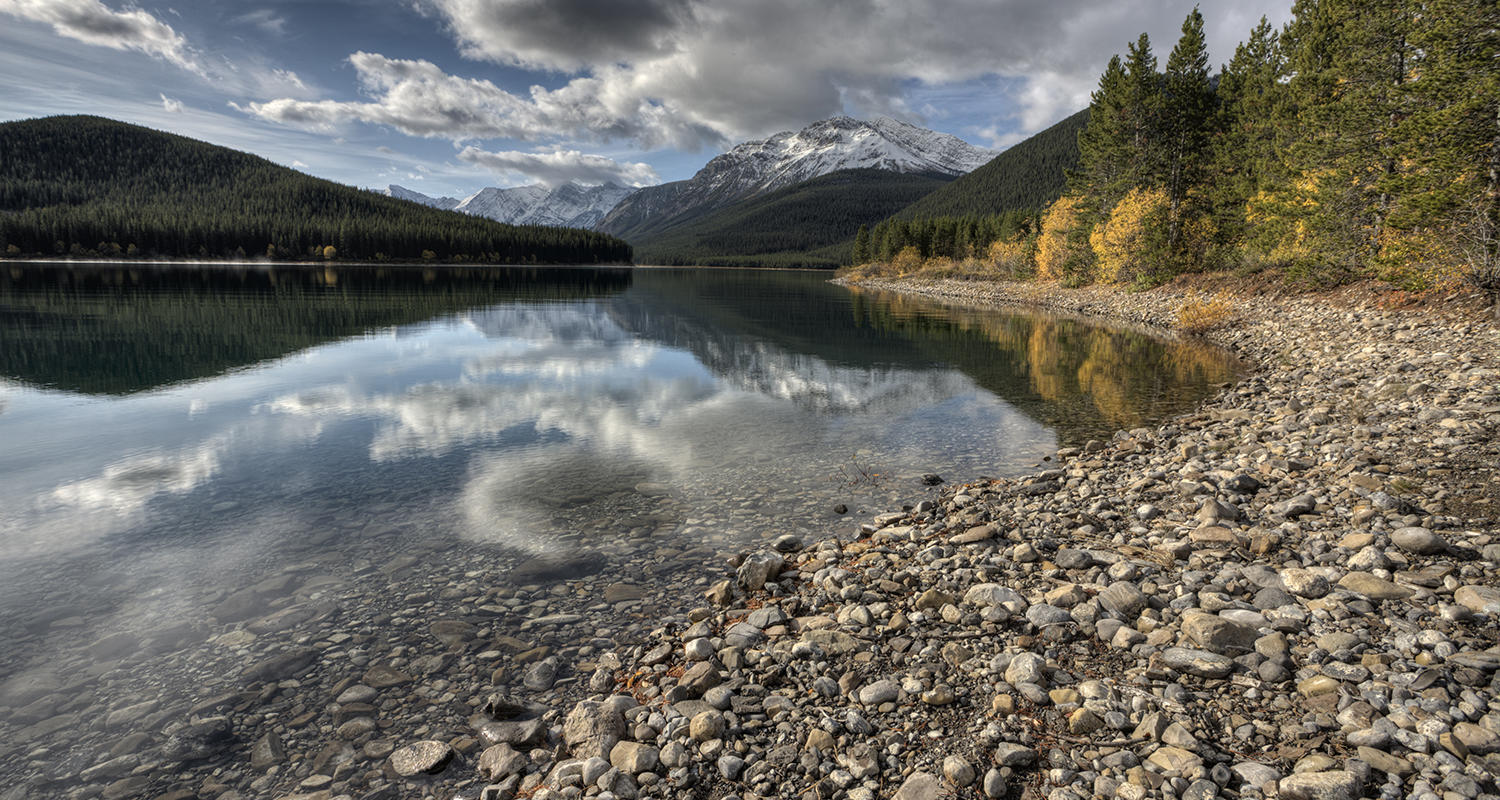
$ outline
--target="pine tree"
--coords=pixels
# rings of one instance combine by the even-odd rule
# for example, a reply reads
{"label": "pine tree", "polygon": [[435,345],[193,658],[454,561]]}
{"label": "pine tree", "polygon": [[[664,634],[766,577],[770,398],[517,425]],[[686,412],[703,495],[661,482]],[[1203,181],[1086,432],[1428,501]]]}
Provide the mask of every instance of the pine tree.
{"label": "pine tree", "polygon": [[1282,227],[1296,232],[1296,251],[1318,281],[1336,280],[1368,270],[1378,256],[1402,167],[1396,133],[1404,118],[1402,98],[1414,55],[1408,37],[1413,9],[1407,0],[1299,0],[1283,38],[1287,42],[1291,71],[1286,118],[1295,124],[1294,138],[1285,151],[1287,180],[1299,195],[1282,205],[1296,220]]}
{"label": "pine tree", "polygon": [[1176,248],[1185,213],[1183,206],[1189,192],[1201,184],[1207,157],[1210,129],[1213,120],[1214,98],[1208,75],[1208,57],[1201,13],[1195,8],[1183,23],[1181,37],[1168,59],[1164,81],[1159,130],[1160,148],[1164,162],[1165,188],[1169,206],[1167,243],[1169,249]]}
{"label": "pine tree", "polygon": [[1227,253],[1238,247],[1246,232],[1245,205],[1270,179],[1278,156],[1276,105],[1281,99],[1281,82],[1285,75],[1285,61],[1280,50],[1276,31],[1263,16],[1247,40],[1238,45],[1229,65],[1221,71],[1217,94],[1218,101],[1209,161],[1208,194],[1215,218],[1213,226],[1218,245]]}
{"label": "pine tree", "polygon": [[1483,215],[1500,215],[1500,67],[1500,5],[1484,0],[1430,0],[1425,3],[1421,23],[1413,29],[1413,46],[1422,54],[1417,69],[1417,78],[1410,86],[1413,112],[1406,118],[1399,133],[1403,146],[1402,157],[1413,161],[1413,177],[1404,185],[1404,225],[1438,224],[1467,206],[1471,211],[1477,202]]}
{"label": "pine tree", "polygon": [[1409,114],[1400,124],[1397,135],[1401,161],[1410,167],[1403,173],[1389,223],[1414,239],[1411,258],[1438,256],[1438,268],[1457,266],[1467,279],[1495,302],[1495,315],[1500,319],[1500,67],[1500,6],[1491,0],[1427,0],[1411,32],[1412,47],[1419,55],[1414,80],[1407,85]]}
{"label": "pine tree", "polygon": [[1128,46],[1125,62],[1125,90],[1124,121],[1130,147],[1130,160],[1126,176],[1127,188],[1158,183],[1161,178],[1161,164],[1159,132],[1162,101],[1161,77],[1157,71],[1157,59],[1152,53],[1149,37],[1143,32],[1135,42]]}
{"label": "pine tree", "polygon": [[1132,133],[1128,128],[1128,95],[1127,78],[1120,56],[1114,55],[1110,60],[1092,96],[1087,124],[1078,134],[1079,161],[1076,168],[1068,173],[1068,190],[1071,195],[1084,198],[1091,207],[1106,209],[1112,207],[1114,196],[1123,193],[1133,146]]}
{"label": "pine tree", "polygon": [[871,260],[870,253],[870,231],[866,225],[861,225],[858,230],[853,248],[853,253],[852,262],[857,265],[867,263]]}

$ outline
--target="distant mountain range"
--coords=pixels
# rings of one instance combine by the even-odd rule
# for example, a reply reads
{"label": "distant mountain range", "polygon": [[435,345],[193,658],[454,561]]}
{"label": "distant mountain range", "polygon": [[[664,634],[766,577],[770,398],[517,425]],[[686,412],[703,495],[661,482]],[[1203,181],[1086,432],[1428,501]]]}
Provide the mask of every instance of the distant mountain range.
{"label": "distant mountain range", "polygon": [[838,117],[814,123],[799,131],[779,133],[767,139],[744,142],[710,161],[690,179],[643,188],[628,196],[609,212],[597,229],[633,241],[642,240],[736,202],[828,174],[849,169],[870,168],[905,174],[963,175],[994,158],[997,152],[971,145],[956,137],[885,118],[866,121]]}
{"label": "distant mountain range", "polygon": [[635,190],[609,183],[592,187],[570,182],[551,189],[541,184],[507,188],[487,187],[461,200],[450,197],[432,197],[398,185],[389,185],[383,194],[441,209],[458,211],[510,224],[551,226],[594,229],[610,209]]}
{"label": "distant mountain range", "polygon": [[589,187],[569,183],[551,190],[541,185],[484,189],[466,198],[430,197],[399,186],[389,186],[388,195],[505,222],[590,228],[631,241],[640,263],[694,265],[833,266],[847,262],[856,230],[894,216],[902,220],[1040,210],[1059,195],[1078,156],[1076,137],[1088,118],[1086,109],[1002,152],[974,146],[956,137],[883,117],[867,121],[838,116],[760,140],[746,141],[713,158],[690,179],[632,190],[611,184]]}

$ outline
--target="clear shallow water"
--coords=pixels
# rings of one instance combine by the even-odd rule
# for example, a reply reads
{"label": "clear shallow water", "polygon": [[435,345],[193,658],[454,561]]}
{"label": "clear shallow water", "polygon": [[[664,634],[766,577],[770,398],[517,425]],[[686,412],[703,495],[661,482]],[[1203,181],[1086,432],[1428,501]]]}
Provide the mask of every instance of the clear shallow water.
{"label": "clear shallow water", "polygon": [[[403,555],[420,557],[404,574],[447,570],[495,583],[552,580],[545,569],[514,578],[512,566],[587,554],[562,574],[616,570],[643,583],[642,553],[717,572],[722,554],[789,532],[821,537],[921,495],[923,472],[960,480],[1017,473],[1059,447],[1150,422],[1189,406],[1234,374],[1232,363],[1213,350],[1046,315],[980,312],[830,286],[824,273],[729,271],[121,268],[12,265],[0,268],[0,682],[0,734],[27,729],[27,747],[47,739],[33,727],[56,711],[17,686],[42,670],[76,693],[131,669],[162,695],[194,699],[194,659],[244,622],[217,611],[227,596],[271,575],[317,575],[376,606],[402,582],[362,580]],[[153,658],[136,661],[99,641],[122,632]],[[263,646],[296,638],[296,626],[259,635]],[[254,658],[256,647],[240,636],[238,658]],[[272,592],[263,611],[287,607]]]}

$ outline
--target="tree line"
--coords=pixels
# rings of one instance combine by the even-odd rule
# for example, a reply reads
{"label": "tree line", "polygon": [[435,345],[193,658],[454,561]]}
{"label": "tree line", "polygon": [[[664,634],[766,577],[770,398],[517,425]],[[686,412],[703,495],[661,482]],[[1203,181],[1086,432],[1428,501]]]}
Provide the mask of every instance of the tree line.
{"label": "tree line", "polygon": [[601,233],[567,228],[506,225],[482,218],[432,208],[316,178],[234,150],[97,117],[52,117],[0,124],[0,253],[14,257],[40,255],[298,259],[475,263],[628,263],[633,255],[629,244]]}
{"label": "tree line", "polygon": [[889,262],[906,248],[914,248],[916,255],[923,259],[941,258],[960,259],[983,253],[997,240],[1024,237],[1036,229],[1037,211],[1023,208],[995,214],[933,217],[907,220],[896,218],[883,220],[872,228],[861,226],[856,235],[852,254],[854,264],[872,261]]}
{"label": "tree line", "polygon": [[[1373,276],[1406,288],[1427,288],[1467,277],[1493,294],[1500,286],[1500,9],[1494,0],[1296,0],[1290,22],[1278,29],[1263,18],[1216,75],[1210,72],[1201,12],[1193,10],[1162,67],[1145,33],[1109,61],[1091,98],[1088,123],[1078,135],[1079,161],[1068,177],[1066,192],[1046,208],[1033,232],[1012,241],[1030,252],[1029,272],[1072,285],[1099,281],[1145,287],[1202,269],[1277,270],[1291,279],[1323,286]],[[884,248],[869,257],[886,261]]]}
{"label": "tree line", "polygon": [[907,174],[869,168],[837,171],[762,195],[747,198],[662,232],[638,238],[635,242],[639,261],[650,264],[690,265],[837,266],[848,261],[851,237],[859,226],[877,222],[949,183],[949,176],[938,174]]}

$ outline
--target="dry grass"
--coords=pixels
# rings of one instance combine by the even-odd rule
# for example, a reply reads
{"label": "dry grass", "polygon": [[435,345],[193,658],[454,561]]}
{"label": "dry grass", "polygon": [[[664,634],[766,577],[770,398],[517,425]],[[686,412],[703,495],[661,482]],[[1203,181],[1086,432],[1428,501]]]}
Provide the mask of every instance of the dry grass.
{"label": "dry grass", "polygon": [[1208,298],[1197,298],[1186,300],[1178,309],[1174,325],[1177,330],[1192,334],[1203,334],[1228,324],[1235,318],[1234,304],[1228,292],[1222,291]]}

